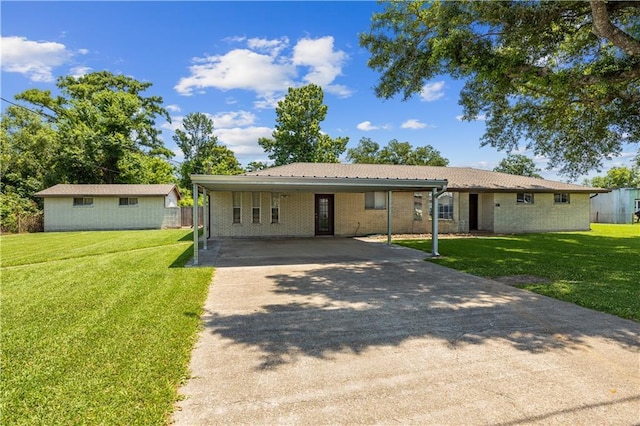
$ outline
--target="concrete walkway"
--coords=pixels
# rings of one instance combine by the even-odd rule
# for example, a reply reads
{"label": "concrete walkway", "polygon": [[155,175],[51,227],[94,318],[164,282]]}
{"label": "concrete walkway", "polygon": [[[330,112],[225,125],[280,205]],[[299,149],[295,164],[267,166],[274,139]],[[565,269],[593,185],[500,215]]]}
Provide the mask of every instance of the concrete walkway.
{"label": "concrete walkway", "polygon": [[408,249],[349,239],[323,239],[258,241],[232,240],[216,241],[200,259],[216,263],[216,272],[205,307],[204,326],[191,361],[192,378],[180,391],[185,397],[172,418],[177,425],[240,424],[480,424],[503,425],[536,424],[630,425],[640,423],[640,324],[565,303],[422,261],[425,254]]}

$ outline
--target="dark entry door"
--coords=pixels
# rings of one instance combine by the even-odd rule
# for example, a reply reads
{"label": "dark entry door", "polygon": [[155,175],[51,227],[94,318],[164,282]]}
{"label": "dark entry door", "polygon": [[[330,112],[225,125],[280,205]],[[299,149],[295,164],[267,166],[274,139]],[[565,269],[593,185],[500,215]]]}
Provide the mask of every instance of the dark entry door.
{"label": "dark entry door", "polygon": [[469,230],[474,231],[478,230],[478,194],[469,194]]}
{"label": "dark entry door", "polygon": [[315,194],[315,235],[334,235],[334,194]]}

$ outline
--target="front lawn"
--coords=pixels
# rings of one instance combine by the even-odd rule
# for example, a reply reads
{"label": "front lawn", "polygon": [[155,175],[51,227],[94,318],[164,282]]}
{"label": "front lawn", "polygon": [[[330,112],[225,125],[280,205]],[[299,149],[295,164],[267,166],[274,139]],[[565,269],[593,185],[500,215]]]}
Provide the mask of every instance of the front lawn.
{"label": "front lawn", "polygon": [[50,233],[5,236],[1,238],[1,358],[0,362],[2,383],[0,409],[2,424],[161,424],[167,423],[177,397],[177,388],[188,373],[187,368],[213,268],[182,268],[191,255],[191,232],[182,230],[141,231]]}
{"label": "front lawn", "polygon": [[[429,260],[439,264],[479,276],[493,278],[522,275],[544,278],[549,282],[521,285],[528,290],[597,310],[640,322],[640,225],[622,225],[592,224],[592,231],[494,236],[471,238],[443,238],[439,240],[439,250],[443,257]],[[430,252],[431,240],[401,240],[393,243]]]}

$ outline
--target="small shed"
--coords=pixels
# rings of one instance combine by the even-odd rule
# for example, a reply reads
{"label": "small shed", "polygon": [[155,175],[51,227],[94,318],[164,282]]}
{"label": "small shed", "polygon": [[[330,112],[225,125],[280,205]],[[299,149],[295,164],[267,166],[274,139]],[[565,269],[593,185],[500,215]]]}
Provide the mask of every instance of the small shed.
{"label": "small shed", "polygon": [[181,224],[181,211],[178,205],[181,196],[176,186],[172,184],[59,184],[34,194],[44,199],[44,232],[57,231],[105,230],[179,228]]}
{"label": "small shed", "polygon": [[636,212],[640,211],[640,188],[622,188],[610,190],[611,192],[603,194],[599,194],[591,198],[591,221],[597,223],[629,224],[637,221]]}

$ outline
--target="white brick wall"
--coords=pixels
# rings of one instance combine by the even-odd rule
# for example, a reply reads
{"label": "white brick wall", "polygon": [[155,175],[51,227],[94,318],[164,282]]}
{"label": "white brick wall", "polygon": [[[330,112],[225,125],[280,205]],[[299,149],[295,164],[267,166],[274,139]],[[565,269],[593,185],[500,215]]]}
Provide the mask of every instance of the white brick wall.
{"label": "white brick wall", "polygon": [[165,208],[165,197],[138,197],[138,206],[119,206],[119,197],[93,197],[93,206],[73,206],[73,198],[46,197],[44,201],[44,231],[102,230],[133,229],[155,229],[180,227],[180,208]]}
{"label": "white brick wall", "polygon": [[494,198],[494,232],[501,233],[541,232],[550,231],[574,231],[590,229],[589,210],[590,201],[588,193],[570,194],[570,204],[554,204],[554,193],[534,193],[534,204],[524,204],[516,202],[516,193],[495,193]]}

